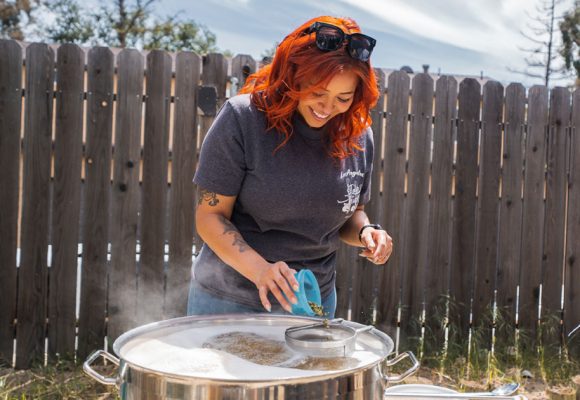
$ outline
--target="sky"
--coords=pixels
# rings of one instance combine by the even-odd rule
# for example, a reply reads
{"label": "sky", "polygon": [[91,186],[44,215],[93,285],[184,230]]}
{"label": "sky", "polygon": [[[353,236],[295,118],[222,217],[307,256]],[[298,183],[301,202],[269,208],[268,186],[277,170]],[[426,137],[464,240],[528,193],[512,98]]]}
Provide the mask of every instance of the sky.
{"label": "sky", "polygon": [[[486,76],[499,81],[506,85],[511,82],[520,82],[529,87],[534,84],[542,84],[542,80],[534,79],[508,70],[524,70],[526,66],[524,58],[528,55],[520,49],[532,47],[533,43],[524,37],[520,31],[530,33],[529,27],[537,13],[535,5],[548,0],[193,0],[186,2],[175,0],[161,0],[156,11],[171,14],[179,13],[182,18],[192,19],[208,28],[217,35],[217,46],[222,50],[229,50],[235,54],[249,54],[257,59],[297,27],[311,18],[322,15],[347,16],[356,20],[363,32],[378,40],[371,60],[374,67],[393,69],[409,66],[416,72],[423,71],[422,65],[427,64],[430,72],[452,75]],[[571,8],[574,0],[563,0],[557,9],[561,13]],[[567,84],[566,80],[556,84]]]}

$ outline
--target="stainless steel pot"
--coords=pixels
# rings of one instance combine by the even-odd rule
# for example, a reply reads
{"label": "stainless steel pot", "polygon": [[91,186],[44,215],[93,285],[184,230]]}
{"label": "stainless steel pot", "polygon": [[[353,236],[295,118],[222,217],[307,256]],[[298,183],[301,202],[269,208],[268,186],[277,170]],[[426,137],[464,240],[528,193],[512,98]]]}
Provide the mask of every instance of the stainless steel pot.
{"label": "stainless steel pot", "polygon": [[[207,348],[206,344],[210,339],[234,332],[239,332],[262,336],[284,343],[284,331],[291,326],[310,324],[317,320],[312,318],[265,314],[261,315],[228,315],[178,318],[145,325],[126,332],[114,342],[113,349],[118,358],[102,350],[97,351],[87,358],[83,366],[85,371],[96,380],[106,385],[117,385],[122,399],[176,399],[222,399],[226,400],[259,399],[382,399],[384,390],[389,383],[399,382],[417,370],[420,365],[411,352],[402,353],[391,359],[387,359],[393,349],[393,342],[387,335],[373,328],[357,335],[356,347],[348,362],[329,369],[305,369],[296,367],[304,356],[284,347],[283,351],[291,359],[269,365],[259,365],[222,351]],[[92,365],[99,357],[104,357],[118,365],[117,377],[104,377],[93,369]],[[406,358],[410,359],[412,366],[400,375],[387,375],[387,368]],[[344,321],[354,329],[359,329],[365,325]]]}

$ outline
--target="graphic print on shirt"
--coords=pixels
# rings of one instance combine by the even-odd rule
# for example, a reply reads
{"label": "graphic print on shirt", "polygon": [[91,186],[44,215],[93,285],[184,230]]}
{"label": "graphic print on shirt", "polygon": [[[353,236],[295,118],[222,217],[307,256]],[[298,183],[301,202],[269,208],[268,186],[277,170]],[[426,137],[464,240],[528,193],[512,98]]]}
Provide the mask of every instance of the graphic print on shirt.
{"label": "graphic print on shirt", "polygon": [[338,200],[337,202],[342,205],[342,212],[348,215],[352,214],[355,210],[358,205],[361,191],[362,189],[362,182],[359,184],[355,178],[358,176],[364,179],[364,174],[359,171],[351,171],[349,168],[346,172],[341,172],[341,179],[345,179],[346,189],[345,200]]}

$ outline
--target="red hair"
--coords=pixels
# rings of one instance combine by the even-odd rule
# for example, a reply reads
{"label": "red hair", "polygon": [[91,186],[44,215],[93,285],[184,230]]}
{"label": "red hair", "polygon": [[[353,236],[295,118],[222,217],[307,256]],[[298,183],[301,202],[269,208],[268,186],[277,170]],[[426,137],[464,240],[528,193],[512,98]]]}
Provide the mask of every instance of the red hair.
{"label": "red hair", "polygon": [[331,156],[341,159],[353,154],[355,149],[360,150],[359,139],[363,132],[371,123],[370,110],[376,103],[379,96],[375,74],[369,62],[364,62],[353,58],[346,52],[346,45],[335,51],[323,52],[316,47],[314,34],[306,34],[307,29],[315,22],[324,22],[340,27],[346,34],[361,33],[360,27],[352,19],[323,16],[308,21],[291,33],[279,44],[272,63],[262,68],[248,78],[240,93],[251,93],[251,101],[259,109],[265,112],[268,123],[268,130],[274,129],[283,134],[285,138],[277,149],[285,145],[293,132],[292,118],[297,108],[299,100],[321,88],[325,88],[336,74],[346,71],[352,71],[359,79],[352,103],[347,111],[332,118],[325,126],[330,137],[331,148],[330,152]]}

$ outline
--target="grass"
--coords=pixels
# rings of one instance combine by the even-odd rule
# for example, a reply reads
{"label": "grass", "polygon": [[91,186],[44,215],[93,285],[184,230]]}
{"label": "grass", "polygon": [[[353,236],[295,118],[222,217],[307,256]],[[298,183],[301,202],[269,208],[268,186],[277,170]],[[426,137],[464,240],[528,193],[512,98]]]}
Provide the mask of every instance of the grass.
{"label": "grass", "polygon": [[[411,320],[409,331],[416,333],[407,338],[407,347],[420,355],[422,366],[435,370],[442,376],[453,377],[460,382],[482,382],[487,389],[507,381],[516,381],[523,385],[530,375],[547,386],[572,386],[572,378],[580,373],[580,358],[570,357],[570,353],[577,354],[577,350],[570,352],[568,345],[580,347],[579,343],[567,343],[562,333],[562,326],[559,312],[544,315],[534,332],[517,327],[509,310],[488,309],[480,316],[478,324],[462,328],[457,321],[446,316],[465,315],[463,305],[455,304],[452,299],[443,298],[431,308],[430,316],[426,321],[416,318]],[[446,343],[444,339],[446,333],[448,338]],[[580,337],[575,341],[580,342]]]}
{"label": "grass", "polygon": [[5,367],[0,367],[0,400],[35,400],[39,399],[48,400],[96,399],[101,400],[118,399],[118,394],[116,388],[102,385],[91,378],[83,372],[82,367],[69,361],[62,361],[52,365],[34,367],[28,370],[15,370]]}
{"label": "grass", "polygon": [[[411,318],[408,331],[412,333],[404,339],[399,348],[403,350],[412,350],[421,360],[420,376],[429,378],[431,383],[468,391],[489,389],[502,383],[516,381],[523,386],[540,385],[542,394],[546,387],[573,387],[572,378],[580,373],[580,335],[569,343],[564,340],[559,313],[546,314],[534,332],[516,327],[508,310],[494,310],[490,308],[482,315],[478,324],[470,327],[470,335],[465,335],[465,329],[457,319],[446,317],[464,314],[463,306],[456,304],[449,298],[443,298],[429,310],[428,317]],[[119,399],[116,387],[101,385],[83,372],[82,367],[70,361],[61,361],[54,364],[23,371],[0,367],[0,400],[53,399]],[[105,376],[115,376],[116,369],[110,365],[104,370],[98,371]],[[524,376],[523,371],[529,372],[530,379]]]}

